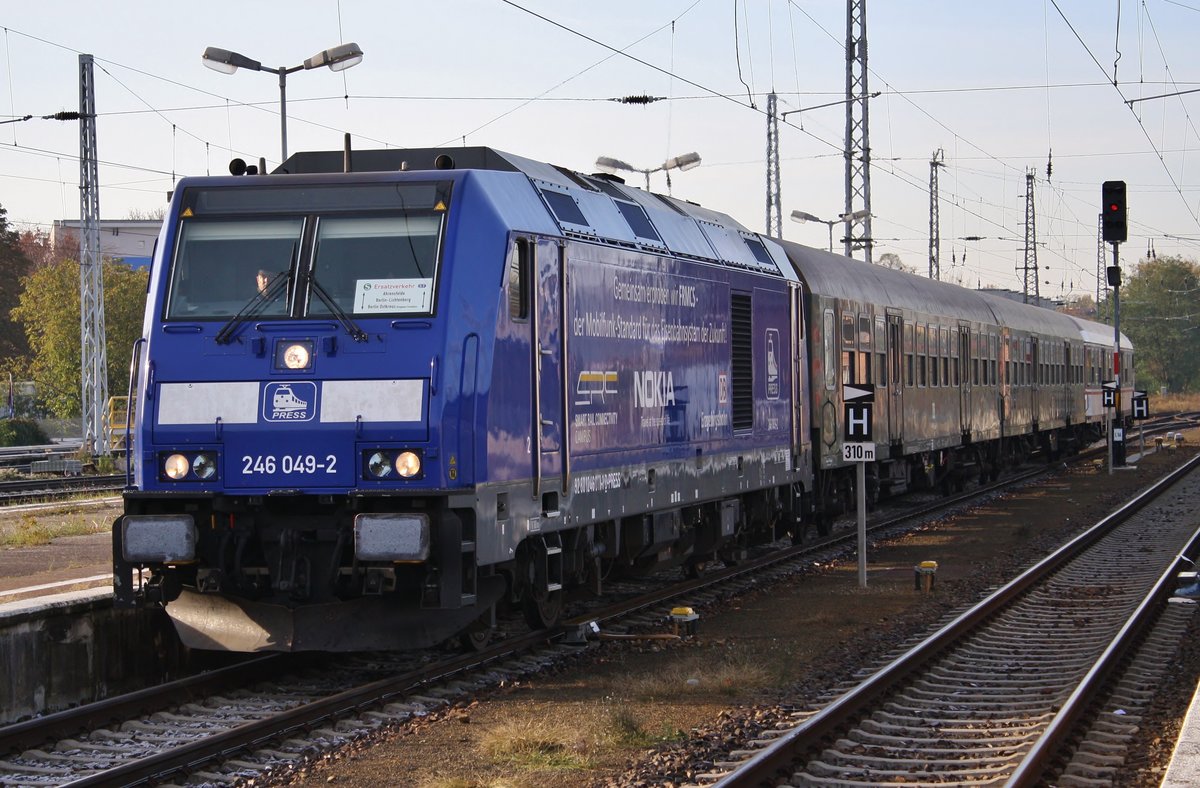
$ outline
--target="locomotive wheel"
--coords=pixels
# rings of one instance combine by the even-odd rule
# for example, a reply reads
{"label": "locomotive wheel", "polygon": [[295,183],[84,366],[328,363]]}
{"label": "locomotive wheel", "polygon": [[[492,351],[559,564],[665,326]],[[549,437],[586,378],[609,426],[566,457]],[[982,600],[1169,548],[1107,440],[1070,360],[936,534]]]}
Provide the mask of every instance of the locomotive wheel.
{"label": "locomotive wheel", "polygon": [[547,629],[558,623],[564,608],[564,594],[562,590],[547,593],[540,599],[530,595],[525,596],[522,602],[523,613],[526,621],[532,629]]}
{"label": "locomotive wheel", "polygon": [[459,646],[464,653],[475,653],[483,650],[490,643],[494,630],[490,623],[491,617],[489,612],[480,617],[458,636]]}
{"label": "locomotive wheel", "polygon": [[835,518],[833,514],[826,510],[821,510],[816,519],[817,534],[821,537],[831,536],[833,523]]}

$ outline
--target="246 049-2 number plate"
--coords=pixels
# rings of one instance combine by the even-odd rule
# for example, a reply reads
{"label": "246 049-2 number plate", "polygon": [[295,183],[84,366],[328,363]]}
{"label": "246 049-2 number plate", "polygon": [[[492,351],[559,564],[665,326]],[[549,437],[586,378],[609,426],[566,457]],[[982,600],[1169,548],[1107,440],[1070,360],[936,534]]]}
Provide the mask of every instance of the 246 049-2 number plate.
{"label": "246 049-2 number plate", "polygon": [[338,459],[335,455],[329,454],[322,457],[310,454],[256,455],[242,455],[241,460],[241,475],[257,475],[281,473],[287,475],[337,474]]}

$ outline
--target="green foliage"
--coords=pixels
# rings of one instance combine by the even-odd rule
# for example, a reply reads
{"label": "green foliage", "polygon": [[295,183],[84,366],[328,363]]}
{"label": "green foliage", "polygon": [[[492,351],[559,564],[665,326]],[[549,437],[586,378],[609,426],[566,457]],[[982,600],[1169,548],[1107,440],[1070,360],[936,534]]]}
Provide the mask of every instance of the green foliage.
{"label": "green foliage", "polygon": [[20,235],[9,227],[6,210],[0,206],[0,359],[8,360],[28,355],[28,347],[20,326],[10,316],[11,310],[17,305],[20,293],[22,277],[26,276],[31,267],[31,262],[22,249]]}
{"label": "green foliage", "polygon": [[1138,388],[1152,390],[1165,386],[1172,392],[1193,391],[1200,387],[1200,264],[1171,256],[1142,262],[1122,285],[1120,295],[1120,330],[1134,343],[1136,384]]}
{"label": "green foliage", "polygon": [[[23,278],[19,305],[12,314],[22,324],[33,355],[30,373],[37,386],[39,406],[61,418],[74,418],[81,414],[81,358],[79,265],[76,261],[59,260],[39,268]],[[103,265],[106,354],[109,394],[124,394],[128,383],[129,362],[133,344],[141,334],[147,278],[146,272],[134,270],[124,263],[105,260]]]}
{"label": "green foliage", "polygon": [[22,446],[45,445],[51,442],[47,435],[35,421],[24,419],[8,419],[0,421],[0,446],[8,447],[13,446]]}

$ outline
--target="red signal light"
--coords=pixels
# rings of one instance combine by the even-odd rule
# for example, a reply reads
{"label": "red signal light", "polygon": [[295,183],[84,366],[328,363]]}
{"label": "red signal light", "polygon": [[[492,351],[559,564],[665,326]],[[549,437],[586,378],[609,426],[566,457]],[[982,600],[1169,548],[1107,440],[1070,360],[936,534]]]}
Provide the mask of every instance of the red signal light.
{"label": "red signal light", "polygon": [[1102,236],[1104,241],[1118,243],[1127,240],[1126,193],[1126,185],[1124,181],[1105,181],[1102,185],[1102,203],[1104,210],[1102,217]]}

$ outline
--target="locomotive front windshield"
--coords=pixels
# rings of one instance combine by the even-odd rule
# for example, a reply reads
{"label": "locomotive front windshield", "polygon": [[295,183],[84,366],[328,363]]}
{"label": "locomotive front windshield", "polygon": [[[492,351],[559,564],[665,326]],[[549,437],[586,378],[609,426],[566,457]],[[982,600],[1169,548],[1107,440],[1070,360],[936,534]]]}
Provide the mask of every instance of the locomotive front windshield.
{"label": "locomotive front windshield", "polygon": [[164,317],[168,320],[222,320],[251,311],[256,319],[351,315],[356,317],[430,315],[449,199],[449,183],[430,184],[368,184],[347,194],[347,189],[310,187],[196,190],[185,197]]}

